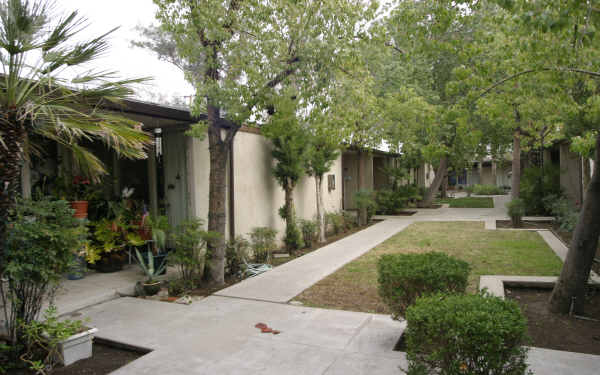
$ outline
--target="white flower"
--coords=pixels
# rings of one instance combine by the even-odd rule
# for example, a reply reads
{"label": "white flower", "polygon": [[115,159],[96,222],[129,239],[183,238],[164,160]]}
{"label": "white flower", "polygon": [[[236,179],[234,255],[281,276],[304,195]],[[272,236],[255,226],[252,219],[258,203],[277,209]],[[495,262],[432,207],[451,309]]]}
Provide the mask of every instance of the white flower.
{"label": "white flower", "polygon": [[129,188],[125,187],[122,191],[122,198],[126,199],[130,198],[133,194],[135,189],[133,188]]}

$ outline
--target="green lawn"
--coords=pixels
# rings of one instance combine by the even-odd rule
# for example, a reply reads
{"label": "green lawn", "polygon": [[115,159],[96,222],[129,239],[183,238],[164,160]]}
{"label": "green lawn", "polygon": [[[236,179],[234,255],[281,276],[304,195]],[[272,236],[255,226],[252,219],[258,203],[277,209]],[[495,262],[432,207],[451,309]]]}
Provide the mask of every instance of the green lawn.
{"label": "green lawn", "polygon": [[536,232],[524,231],[497,231],[485,230],[483,222],[423,222],[415,223],[375,248],[319,282],[295,298],[309,306],[376,313],[389,313],[388,309],[378,296],[376,263],[379,257],[387,253],[406,253],[440,251],[467,261],[472,268],[469,280],[468,292],[476,292],[480,275],[525,275],[554,276],[558,275],[562,264],[560,260]]}
{"label": "green lawn", "polygon": [[451,208],[494,208],[493,198],[489,197],[463,197],[461,198],[453,198],[437,199],[436,202],[441,204],[444,203],[449,204]]}

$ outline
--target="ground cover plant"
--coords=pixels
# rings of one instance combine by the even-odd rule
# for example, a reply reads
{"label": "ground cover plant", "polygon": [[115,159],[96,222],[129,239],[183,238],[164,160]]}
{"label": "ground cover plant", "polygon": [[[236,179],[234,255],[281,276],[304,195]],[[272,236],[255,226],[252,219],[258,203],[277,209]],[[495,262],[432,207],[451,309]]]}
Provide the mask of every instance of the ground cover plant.
{"label": "ground cover plant", "polygon": [[561,262],[558,258],[537,233],[524,231],[513,232],[505,231],[490,231],[484,229],[484,222],[422,222],[415,223],[357,259],[351,262],[303,292],[296,299],[310,306],[379,313],[392,313],[378,294],[377,261],[383,254],[397,254],[420,253],[435,251],[443,252],[468,262],[471,267],[471,272],[468,280],[467,293],[473,293],[478,289],[479,275],[490,274],[556,276],[560,273]]}
{"label": "ground cover plant", "polygon": [[449,208],[493,208],[494,206],[493,199],[486,197],[464,197],[460,198],[448,198],[440,199],[436,200],[436,203],[445,204],[449,204]]}

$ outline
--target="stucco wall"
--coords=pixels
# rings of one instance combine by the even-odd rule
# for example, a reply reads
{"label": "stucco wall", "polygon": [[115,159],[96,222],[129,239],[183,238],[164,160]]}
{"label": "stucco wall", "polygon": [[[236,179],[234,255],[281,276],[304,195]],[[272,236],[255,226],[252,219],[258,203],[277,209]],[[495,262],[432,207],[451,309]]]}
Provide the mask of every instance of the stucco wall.
{"label": "stucco wall", "polygon": [[[284,203],[284,192],[271,173],[274,161],[271,155],[271,147],[269,141],[260,135],[252,133],[240,132],[236,137],[234,143],[235,197],[235,221],[236,235],[247,235],[254,227],[265,226],[278,230],[280,239],[284,234],[285,224],[278,214],[278,210]],[[294,199],[297,217],[307,219],[313,219],[316,214],[316,190],[314,177],[304,176],[295,188]],[[342,194],[341,183],[341,156],[334,164],[330,172],[325,175],[323,183],[323,198],[326,211],[337,211],[341,209]],[[335,174],[336,190],[328,191],[327,174]]]}

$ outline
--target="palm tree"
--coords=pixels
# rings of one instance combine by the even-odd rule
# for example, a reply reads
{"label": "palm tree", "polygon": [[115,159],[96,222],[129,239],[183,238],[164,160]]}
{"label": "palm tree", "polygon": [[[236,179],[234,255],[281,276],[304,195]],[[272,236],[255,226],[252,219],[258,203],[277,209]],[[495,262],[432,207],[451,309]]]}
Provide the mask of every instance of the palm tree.
{"label": "palm tree", "polygon": [[82,146],[82,141],[101,140],[123,157],[130,158],[144,158],[146,146],[151,139],[131,120],[125,119],[102,109],[106,101],[117,102],[133,94],[131,85],[146,79],[117,80],[115,72],[85,70],[85,66],[108,49],[107,38],[114,29],[96,38],[81,42],[74,41],[75,37],[86,27],[86,20],[75,11],[60,17],[53,16],[53,2],[46,0],[0,0],[0,56],[3,72],[0,78],[0,239],[3,238],[6,215],[18,194],[21,166],[29,161],[29,156],[42,149],[34,143],[36,139],[49,139],[58,143],[70,151],[82,174],[93,177],[106,173],[104,166],[89,150]]}

